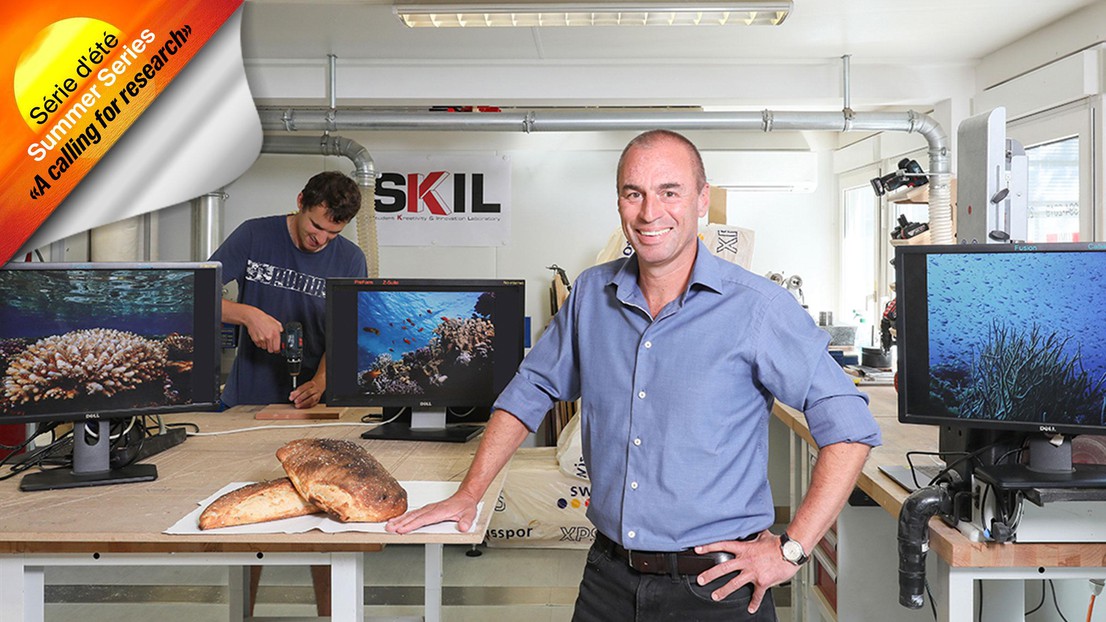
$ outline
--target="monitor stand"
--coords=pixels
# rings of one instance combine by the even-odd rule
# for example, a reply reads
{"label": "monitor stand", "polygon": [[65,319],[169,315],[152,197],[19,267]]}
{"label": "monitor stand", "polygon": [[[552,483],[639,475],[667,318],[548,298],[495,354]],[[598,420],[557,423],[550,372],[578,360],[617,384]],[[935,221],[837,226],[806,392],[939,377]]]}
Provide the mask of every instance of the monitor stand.
{"label": "monitor stand", "polygon": [[458,424],[446,426],[446,409],[412,409],[410,419],[401,418],[390,423],[380,425],[361,434],[361,438],[372,440],[398,440],[464,443],[480,434],[483,430],[483,426]]}
{"label": "monitor stand", "polygon": [[1057,489],[1106,489],[1106,465],[1072,464],[1071,437],[1064,437],[1059,444],[1040,434],[1029,438],[1029,464],[1010,464],[981,466],[975,469],[975,477],[1002,490]]}
{"label": "monitor stand", "polygon": [[[157,470],[155,465],[147,464],[134,464],[114,469],[110,468],[110,423],[106,419],[87,422],[77,422],[74,427],[73,469],[60,468],[27,474],[21,479],[20,486],[21,491],[36,491],[73,488],[150,481],[157,479]],[[89,426],[95,427],[98,432],[95,436],[89,433]]]}

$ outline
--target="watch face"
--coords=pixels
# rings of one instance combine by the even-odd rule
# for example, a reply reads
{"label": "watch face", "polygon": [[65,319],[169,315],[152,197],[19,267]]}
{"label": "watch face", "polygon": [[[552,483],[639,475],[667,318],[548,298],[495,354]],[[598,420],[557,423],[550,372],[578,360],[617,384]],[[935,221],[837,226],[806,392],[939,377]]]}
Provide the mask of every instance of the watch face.
{"label": "watch face", "polygon": [[791,540],[789,540],[782,544],[782,550],[784,557],[789,561],[796,562],[801,559],[804,554],[800,543]]}

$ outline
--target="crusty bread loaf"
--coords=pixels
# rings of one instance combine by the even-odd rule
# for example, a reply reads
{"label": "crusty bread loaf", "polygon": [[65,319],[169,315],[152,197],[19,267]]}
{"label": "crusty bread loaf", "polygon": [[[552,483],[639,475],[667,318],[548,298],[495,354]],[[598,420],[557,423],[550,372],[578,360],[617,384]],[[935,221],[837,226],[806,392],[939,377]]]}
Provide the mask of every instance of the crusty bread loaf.
{"label": "crusty bread loaf", "polygon": [[287,518],[321,512],[320,508],[306,500],[295,488],[286,476],[278,479],[250,484],[223,495],[211,503],[202,513],[199,519],[200,530],[256,523]]}
{"label": "crusty bread loaf", "polygon": [[381,522],[403,514],[407,508],[407,493],[387,470],[361,446],[351,441],[328,439],[300,439],[291,442],[279,449],[276,454],[293,484],[302,495],[336,519],[343,522]]}

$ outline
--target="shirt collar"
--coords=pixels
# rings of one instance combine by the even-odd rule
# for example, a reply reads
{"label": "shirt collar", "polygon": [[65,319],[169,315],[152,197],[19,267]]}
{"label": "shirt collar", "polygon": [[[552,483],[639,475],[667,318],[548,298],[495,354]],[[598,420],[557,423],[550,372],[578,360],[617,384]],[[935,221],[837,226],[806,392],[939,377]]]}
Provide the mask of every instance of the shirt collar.
{"label": "shirt collar", "polygon": [[[692,269],[688,285],[688,290],[698,285],[718,293],[722,292],[722,278],[719,263],[719,259],[712,255],[703,242],[698,240],[698,251]],[[638,283],[639,269],[636,253],[628,258],[614,274],[609,283],[617,288],[617,297],[624,302],[634,302],[643,299]]]}

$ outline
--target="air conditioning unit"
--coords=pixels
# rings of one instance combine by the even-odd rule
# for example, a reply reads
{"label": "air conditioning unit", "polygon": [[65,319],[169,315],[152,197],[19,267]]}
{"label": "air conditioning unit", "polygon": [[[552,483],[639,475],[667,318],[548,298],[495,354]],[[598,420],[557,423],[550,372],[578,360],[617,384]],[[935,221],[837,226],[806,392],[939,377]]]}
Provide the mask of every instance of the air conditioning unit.
{"label": "air conditioning unit", "polygon": [[806,151],[702,151],[702,155],[709,183],[713,186],[735,191],[762,192],[794,192],[811,193],[817,188],[818,160],[816,152]]}

